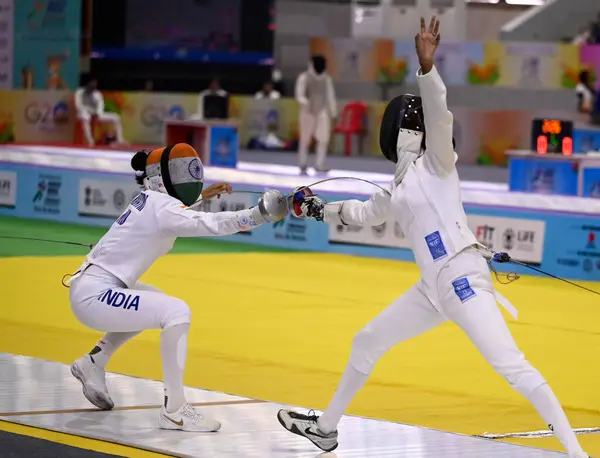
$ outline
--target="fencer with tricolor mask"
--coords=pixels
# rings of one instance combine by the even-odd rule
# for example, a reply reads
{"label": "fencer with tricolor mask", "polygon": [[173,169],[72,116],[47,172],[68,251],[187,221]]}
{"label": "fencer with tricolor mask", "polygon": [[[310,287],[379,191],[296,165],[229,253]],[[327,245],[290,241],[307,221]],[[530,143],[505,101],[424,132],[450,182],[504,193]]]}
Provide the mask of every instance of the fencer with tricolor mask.
{"label": "fencer with tricolor mask", "polygon": [[144,185],[148,189],[167,194],[177,198],[186,206],[191,206],[200,199],[204,181],[204,168],[198,153],[188,144],[178,144],[171,147],[167,146],[150,152],[146,159]]}
{"label": "fencer with tricolor mask", "polygon": [[494,291],[488,264],[480,250],[484,250],[468,227],[462,200],[453,139],[453,117],[447,106],[445,85],[433,63],[433,55],[439,43],[439,22],[433,17],[428,33],[422,18],[420,34],[415,39],[421,68],[417,74],[420,97],[408,93],[394,99],[386,107],[380,130],[380,145],[383,155],[396,165],[395,175],[388,192],[382,189],[366,201],[352,200],[326,203],[307,189],[297,189],[293,195],[292,210],[296,217],[315,219],[337,225],[377,226],[387,221],[398,223],[410,244],[422,277],[411,289],[400,296],[354,336],[350,359],[329,407],[320,417],[283,409],[278,414],[278,421],[289,431],[307,438],[323,450],[332,452],[338,445],[337,425],[354,396],[364,384],[379,359],[394,345],[423,333],[449,320],[457,324],[470,339],[487,361],[515,389],[530,401],[573,458],[586,458],[558,400],[540,373],[527,361],[515,342],[497,305],[497,299],[516,317],[516,309]]}
{"label": "fencer with tricolor mask", "polygon": [[78,320],[87,327],[106,333],[90,353],[72,363],[71,372],[82,383],[84,396],[99,409],[110,410],[114,406],[106,382],[104,368],[114,352],[134,336],[147,329],[161,329],[161,353],[165,391],[164,403],[159,413],[158,426],[163,429],[190,431],[217,431],[221,423],[204,415],[187,402],[184,395],[183,374],[187,352],[187,340],[191,318],[190,307],[182,300],[165,294],[156,288],[140,282],[140,277],[162,256],[169,253],[178,237],[224,236],[256,228],[269,221],[279,221],[287,212],[287,202],[282,194],[274,190],[263,193],[255,207],[233,212],[207,213],[191,208],[206,198],[210,198],[232,189],[228,184],[215,184],[204,190],[204,174],[201,160],[195,149],[187,144],[180,143],[151,151],[140,151],[133,156],[131,164],[141,191],[90,252],[82,265],[69,281],[71,309]]}

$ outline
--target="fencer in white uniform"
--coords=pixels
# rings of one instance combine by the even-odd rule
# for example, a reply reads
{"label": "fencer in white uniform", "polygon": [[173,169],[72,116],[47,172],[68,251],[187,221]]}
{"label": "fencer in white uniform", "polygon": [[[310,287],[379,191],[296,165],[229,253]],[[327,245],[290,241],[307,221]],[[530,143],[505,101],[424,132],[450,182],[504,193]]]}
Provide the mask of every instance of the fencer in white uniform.
{"label": "fencer in white uniform", "polygon": [[95,146],[95,141],[93,135],[91,123],[92,117],[96,116],[100,122],[111,124],[115,131],[117,143],[124,144],[124,140],[120,116],[116,113],[107,113],[104,108],[104,99],[102,94],[97,88],[97,79],[93,77],[89,77],[87,84],[83,87],[77,89],[74,95],[74,102],[78,118],[81,122],[85,138],[89,146]]}
{"label": "fencer in white uniform", "polygon": [[315,170],[324,172],[328,170],[325,165],[332,127],[332,121],[337,117],[337,109],[335,92],[331,77],[326,73],[327,61],[323,56],[317,55],[312,57],[308,70],[300,74],[296,82],[295,95],[300,107],[299,120],[299,132],[298,163],[302,174],[306,174],[308,162],[308,151],[312,138],[317,140]]}
{"label": "fencer in white uniform", "polygon": [[569,453],[569,457],[587,458],[580,445],[558,400],[544,378],[525,358],[513,339],[499,309],[486,259],[479,251],[480,246],[468,227],[462,200],[452,136],[453,115],[447,109],[446,89],[433,63],[433,56],[439,42],[439,23],[434,17],[427,33],[423,19],[416,43],[421,68],[417,76],[421,97],[408,94],[392,100],[385,110],[380,135],[380,143],[383,154],[397,165],[391,195],[380,191],[367,201],[350,200],[326,204],[317,196],[300,196],[299,216],[310,217],[332,224],[376,226],[391,218],[398,222],[409,240],[422,278],[356,334],[353,341],[350,359],[333,398],[322,417],[282,409],[278,414],[278,420],[287,430],[307,438],[323,450],[330,451],[337,447],[337,425],[350,402],[366,381],[376,363],[392,346],[423,333],[449,320],[457,324],[466,334],[493,368],[507,379],[508,383],[530,401]]}
{"label": "fencer in white uniform", "polygon": [[[70,280],[70,299],[72,311],[79,321],[86,326],[106,333],[90,353],[71,364],[71,373],[82,383],[84,396],[99,409],[110,410],[114,405],[107,388],[104,369],[111,355],[128,340],[147,329],[162,329],[160,345],[165,393],[164,403],[159,415],[159,428],[189,431],[217,431],[220,427],[220,423],[203,415],[187,402],[184,395],[183,377],[187,351],[187,341],[191,318],[190,308],[183,300],[166,295],[156,288],[139,282],[140,276],[149,269],[156,260],[170,251],[177,237],[223,236],[255,228],[268,221],[280,220],[287,210],[285,199],[278,191],[264,193],[256,207],[234,212],[208,213],[197,211],[189,207],[201,198],[208,198],[231,190],[228,184],[213,185],[202,193],[203,167],[197,152],[188,144],[178,144],[149,152],[138,152],[131,161],[139,182],[145,188],[130,204],[88,255],[84,263]],[[282,203],[276,212],[272,212],[273,204],[265,196],[279,195]]]}

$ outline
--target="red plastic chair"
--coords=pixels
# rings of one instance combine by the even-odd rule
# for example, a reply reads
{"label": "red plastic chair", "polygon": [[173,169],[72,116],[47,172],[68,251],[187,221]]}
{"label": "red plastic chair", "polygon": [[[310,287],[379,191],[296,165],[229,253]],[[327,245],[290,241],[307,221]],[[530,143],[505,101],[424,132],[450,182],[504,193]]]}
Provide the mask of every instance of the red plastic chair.
{"label": "red plastic chair", "polygon": [[351,143],[353,135],[357,135],[360,137],[359,146],[359,154],[362,155],[362,141],[366,131],[367,107],[365,103],[358,101],[352,101],[345,105],[343,109],[337,125],[334,130],[334,134],[343,134],[345,137],[345,156],[351,156]]}

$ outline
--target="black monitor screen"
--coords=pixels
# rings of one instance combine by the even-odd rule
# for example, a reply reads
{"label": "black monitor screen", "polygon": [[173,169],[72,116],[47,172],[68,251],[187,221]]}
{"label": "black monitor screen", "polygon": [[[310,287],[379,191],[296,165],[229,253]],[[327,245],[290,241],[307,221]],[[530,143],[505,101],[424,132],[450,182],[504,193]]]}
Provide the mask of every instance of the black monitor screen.
{"label": "black monitor screen", "polygon": [[229,119],[229,98],[224,96],[216,95],[205,95],[203,99],[203,115],[205,119]]}

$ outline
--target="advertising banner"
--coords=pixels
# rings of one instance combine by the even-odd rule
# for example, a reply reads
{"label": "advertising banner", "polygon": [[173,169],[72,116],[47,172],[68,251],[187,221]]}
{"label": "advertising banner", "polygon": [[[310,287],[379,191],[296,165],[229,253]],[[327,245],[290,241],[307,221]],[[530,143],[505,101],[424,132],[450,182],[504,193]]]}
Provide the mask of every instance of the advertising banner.
{"label": "advertising banner", "polygon": [[573,151],[585,153],[590,152],[600,152],[600,130],[590,129],[582,129],[576,128],[573,133]]}
{"label": "advertising banner", "polygon": [[222,194],[219,198],[215,198],[203,202],[198,208],[200,211],[216,213],[216,212],[233,211],[237,211],[249,208],[256,204],[258,196],[248,193],[243,193],[226,194]]}
{"label": "advertising banner", "polygon": [[390,221],[374,227],[345,225],[329,225],[329,243],[338,243],[360,245],[366,245],[397,248],[406,248],[410,249],[410,245],[398,223],[394,221]]}
{"label": "advertising banner", "polygon": [[[600,227],[597,217],[574,214],[555,214],[545,211],[510,209],[467,205],[466,209],[470,227],[482,243],[497,251],[507,251],[517,260],[539,265],[545,270],[566,278],[597,281],[600,277]],[[130,174],[109,174],[2,163],[2,173],[10,172],[0,177],[0,190],[7,178],[17,188],[7,202],[16,201],[14,208],[0,207],[0,214],[109,227],[114,221],[115,215],[125,199],[115,196],[115,192],[122,188],[126,197],[133,183]],[[388,224],[373,228],[331,227],[321,222],[295,218],[289,215],[275,224],[268,223],[248,233],[242,233],[221,238],[226,240],[310,251],[318,251],[411,261],[414,257],[396,224]],[[235,211],[255,204],[257,195],[240,193],[228,195],[204,203],[200,211]],[[510,264],[497,264],[498,271],[532,274],[530,270]],[[362,200],[365,196],[326,194],[323,198],[332,201],[356,197]],[[244,190],[263,191],[261,186],[244,184]],[[16,174],[17,181],[11,181]]]}
{"label": "advertising banner", "polygon": [[[520,110],[483,110],[450,106],[454,116],[453,134],[461,164],[475,163],[505,165],[507,161],[505,151],[511,149],[526,149],[530,147],[531,135],[531,120],[537,117],[552,117],[556,119],[572,119],[575,114],[567,112],[540,112]],[[16,142],[29,143],[68,143],[73,141],[76,118],[72,100],[72,91],[0,91],[0,143]],[[132,144],[159,145],[164,142],[164,121],[167,117],[186,118],[196,110],[197,95],[191,94],[169,94],[104,92],[106,110],[120,114],[125,139]],[[251,97],[237,96],[231,98],[232,117],[239,121],[238,139],[240,147],[245,148],[253,139],[272,131],[280,140],[292,142],[298,139],[298,107],[295,99],[284,99],[276,101],[255,100]],[[379,102],[369,102],[367,106],[367,127],[363,142],[363,155],[380,157],[379,136],[379,127],[386,104]],[[600,148],[598,132],[575,130],[574,143],[576,151]],[[334,135],[330,146],[338,153],[343,151],[343,136]],[[226,151],[226,139],[220,144],[212,144],[212,151]],[[341,114],[346,101],[338,99],[338,108]],[[233,163],[231,153],[224,165]],[[236,138],[228,138],[234,143]]]}
{"label": "advertising banner", "polygon": [[312,38],[310,45],[311,55],[322,54],[327,60],[327,70],[335,82],[373,82],[377,81],[380,69],[388,67],[394,58],[394,44],[393,40],[363,38]]}
{"label": "advertising banner", "polygon": [[75,90],[79,84],[81,24],[81,1],[59,0],[18,0],[15,4],[14,29],[15,42],[14,53],[14,75],[13,88],[18,89],[46,89],[55,90],[68,89]]}
{"label": "advertising banner", "polygon": [[[468,223],[470,228],[482,244],[493,250],[508,252],[515,260],[541,265],[544,244],[545,222],[540,220],[505,218],[468,214]],[[388,222],[374,227],[345,225],[329,225],[329,243],[344,244],[378,246],[382,247],[410,249],[410,244],[397,222]]]}
{"label": "advertising banner", "polygon": [[[435,65],[447,85],[454,85],[477,84],[476,80],[478,67],[482,63],[484,52],[483,43],[479,42],[441,42],[435,56]],[[415,52],[415,46],[414,41],[396,41],[394,51],[396,68],[402,69],[406,76],[404,81],[412,83],[416,83],[419,66],[418,59]]]}
{"label": "advertising banner", "polygon": [[573,88],[576,83],[576,75],[579,68],[579,51],[577,46],[571,45],[544,43],[508,43],[490,42],[484,44],[484,65],[490,69],[490,75],[497,75],[487,84],[534,89],[548,89]]}
{"label": "advertising banner", "polygon": [[7,171],[0,171],[0,207],[10,208],[14,208],[16,204],[17,180],[17,175],[15,172]]}
{"label": "advertising banner", "polygon": [[240,120],[238,133],[239,135],[240,147],[243,148],[253,139],[257,139],[269,133],[275,134],[278,139],[285,141],[293,141],[298,140],[298,124],[299,110],[298,103],[293,99],[284,99],[274,100],[262,99],[258,100],[250,97],[236,96],[230,99],[231,107],[235,107],[237,113],[236,118]]}
{"label": "advertising banner", "polygon": [[73,137],[75,118],[71,93],[64,91],[11,91],[8,98],[3,100],[3,109],[7,111],[14,124],[14,137],[19,141],[53,143],[71,142]]}
{"label": "advertising banner", "polygon": [[585,168],[583,171],[583,181],[582,185],[583,197],[600,198],[600,168]]}
{"label": "advertising banner", "polygon": [[14,42],[14,24],[15,4],[14,0],[0,0],[0,90],[9,89],[13,88]]}
{"label": "advertising banner", "polygon": [[139,187],[132,178],[130,181],[121,180],[117,181],[81,179],[79,183],[79,197],[78,214],[81,216],[107,217],[116,218],[120,216],[127,207],[133,198],[138,195],[140,191]]}
{"label": "advertising banner", "polygon": [[571,161],[561,160],[552,160],[548,159],[542,161],[529,158],[519,158],[515,157],[510,160],[509,169],[509,186],[511,191],[529,192],[533,193],[555,195],[567,195],[576,196],[578,193],[578,172]]}
{"label": "advertising banner", "polygon": [[553,223],[556,236],[553,244],[549,246],[545,258],[545,264],[551,272],[567,278],[578,278],[598,281],[600,277],[600,225],[597,218],[588,218],[577,221],[564,218]]}
{"label": "advertising banner", "polygon": [[591,72],[592,80],[592,85],[597,86],[600,75],[600,44],[595,45],[585,45],[580,47],[580,62],[581,68],[585,68]]}
{"label": "advertising banner", "polygon": [[210,159],[209,164],[217,166],[235,168],[237,164],[238,156],[238,148],[239,142],[237,130],[236,128],[225,126],[213,126],[210,130]]}
{"label": "advertising banner", "polygon": [[[86,178],[79,181],[78,215],[82,216],[116,218],[120,216],[130,203],[133,198],[139,194],[140,189],[133,179],[107,180]],[[251,194],[237,193],[233,194],[224,194],[217,198],[203,202],[198,208],[199,211],[210,212],[237,211],[248,208],[255,204],[256,197]]]}
{"label": "advertising banner", "polygon": [[141,144],[162,144],[164,140],[164,120],[168,118],[185,119],[197,111],[197,94],[154,93],[148,92],[104,92],[105,106],[106,111],[120,114],[125,139],[130,142]]}
{"label": "advertising banner", "polygon": [[481,244],[495,251],[506,252],[514,259],[520,261],[538,265],[542,264],[545,232],[545,222],[541,220],[521,219],[468,214],[468,226]]}
{"label": "advertising banner", "polygon": [[63,185],[63,179],[61,174],[53,172],[49,169],[37,174],[36,187],[33,198],[31,199],[30,206],[33,214],[44,214],[51,216],[59,217],[63,211],[62,201],[64,190],[61,189]]}

